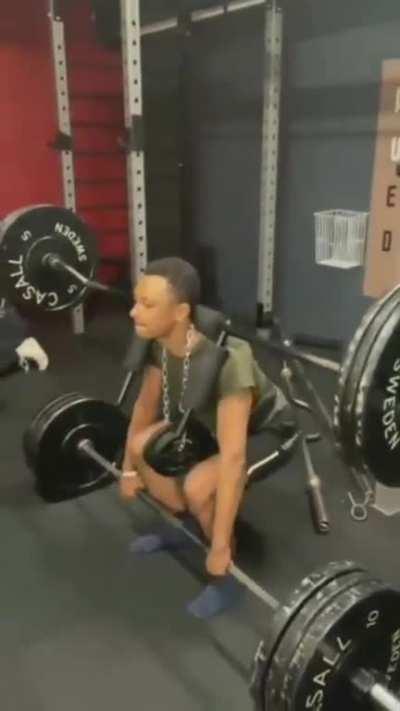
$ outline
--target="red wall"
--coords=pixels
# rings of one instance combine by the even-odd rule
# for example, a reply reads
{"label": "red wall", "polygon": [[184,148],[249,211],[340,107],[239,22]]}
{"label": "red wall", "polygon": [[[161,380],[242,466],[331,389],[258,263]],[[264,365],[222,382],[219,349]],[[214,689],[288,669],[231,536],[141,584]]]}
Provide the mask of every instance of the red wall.
{"label": "red wall", "polygon": [[[91,16],[89,0],[68,0],[64,17],[67,49],[71,115],[73,131],[77,188],[77,211],[93,229],[98,238],[99,249],[103,258],[117,258],[121,263],[116,267],[102,266],[99,277],[110,282],[129,272],[128,227],[125,156],[118,145],[123,133],[122,70],[119,52],[103,49],[98,42]],[[1,162],[0,185],[0,218],[12,210],[29,204],[45,202],[63,205],[60,156],[47,144],[55,138],[57,127],[56,102],[47,0],[15,0],[0,4],[0,84],[1,88],[0,135]]]}
{"label": "red wall", "polygon": [[103,267],[101,277],[110,282],[126,270],[129,261],[127,196],[126,191],[126,156],[120,145],[124,132],[122,65],[120,52],[102,47],[97,38],[95,26],[91,19],[90,0],[65,0],[65,27],[67,42],[69,75],[70,107],[74,140],[77,211],[95,231],[103,259],[116,258],[121,260],[121,267]]}
{"label": "red wall", "polygon": [[51,56],[49,50],[49,31],[46,0],[15,0],[0,3],[0,154],[1,158],[0,185],[0,218],[12,210],[31,203],[44,202],[61,203],[62,197],[58,156],[46,145],[54,136],[56,123]]}

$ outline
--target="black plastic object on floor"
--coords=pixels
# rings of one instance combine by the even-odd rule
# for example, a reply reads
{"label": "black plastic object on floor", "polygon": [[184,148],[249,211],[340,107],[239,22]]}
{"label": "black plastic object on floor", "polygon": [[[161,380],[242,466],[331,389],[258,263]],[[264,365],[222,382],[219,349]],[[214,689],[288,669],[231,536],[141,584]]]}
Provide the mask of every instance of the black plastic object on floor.
{"label": "black plastic object on floor", "polygon": [[13,306],[7,302],[3,297],[0,301],[0,375],[7,373],[13,366],[17,364],[17,358],[16,349],[28,335],[28,329],[26,324],[22,318]]}

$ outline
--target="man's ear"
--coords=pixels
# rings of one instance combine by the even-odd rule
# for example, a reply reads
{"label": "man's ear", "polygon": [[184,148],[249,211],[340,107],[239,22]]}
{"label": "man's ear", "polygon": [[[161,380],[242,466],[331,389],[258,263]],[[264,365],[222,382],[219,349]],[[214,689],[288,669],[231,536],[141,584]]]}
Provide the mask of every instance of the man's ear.
{"label": "man's ear", "polygon": [[179,322],[183,322],[189,318],[190,317],[191,309],[190,305],[187,303],[179,303],[177,307],[177,319]]}

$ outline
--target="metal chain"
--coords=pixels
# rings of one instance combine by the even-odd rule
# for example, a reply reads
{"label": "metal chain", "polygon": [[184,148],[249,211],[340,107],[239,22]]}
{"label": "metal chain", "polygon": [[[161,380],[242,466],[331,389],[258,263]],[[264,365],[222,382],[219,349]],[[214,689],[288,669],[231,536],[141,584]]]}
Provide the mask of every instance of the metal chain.
{"label": "metal chain", "polygon": [[170,403],[168,383],[168,359],[166,354],[166,350],[167,349],[163,348],[162,353],[162,378],[163,400],[163,414],[165,422],[170,422]]}
{"label": "metal chain", "polygon": [[[184,399],[190,375],[190,364],[192,344],[194,333],[194,325],[191,323],[186,335],[186,341],[185,354],[183,363],[182,378],[181,393],[178,407],[180,412],[184,413]],[[167,349],[163,346],[162,353],[162,377],[163,399],[163,414],[164,418],[167,422],[171,422],[171,413],[169,389],[168,376],[168,356]]]}

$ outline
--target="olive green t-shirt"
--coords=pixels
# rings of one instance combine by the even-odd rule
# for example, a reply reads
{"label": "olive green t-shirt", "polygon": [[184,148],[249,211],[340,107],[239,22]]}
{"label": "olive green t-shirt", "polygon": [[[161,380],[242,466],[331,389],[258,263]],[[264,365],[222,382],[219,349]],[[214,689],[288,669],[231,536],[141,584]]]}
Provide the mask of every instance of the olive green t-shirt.
{"label": "olive green t-shirt", "polygon": [[[197,418],[214,433],[216,433],[218,403],[223,398],[249,388],[253,391],[254,396],[249,425],[249,432],[258,431],[271,423],[276,415],[289,405],[281,390],[268,377],[263,371],[255,359],[249,343],[233,336],[229,336],[224,346],[228,351],[228,356],[220,372],[214,394],[196,414]],[[178,409],[182,388],[183,358],[168,353],[168,384],[171,412]],[[205,336],[192,350],[188,389],[190,389],[190,377],[201,377],[201,373],[196,372],[196,355],[208,340]],[[152,346],[149,362],[157,367],[162,368],[162,347],[156,340]]]}

